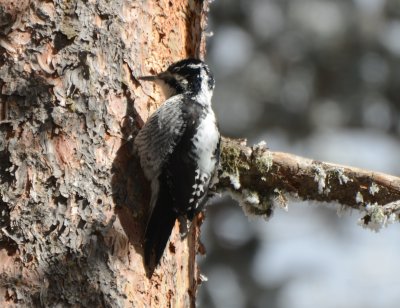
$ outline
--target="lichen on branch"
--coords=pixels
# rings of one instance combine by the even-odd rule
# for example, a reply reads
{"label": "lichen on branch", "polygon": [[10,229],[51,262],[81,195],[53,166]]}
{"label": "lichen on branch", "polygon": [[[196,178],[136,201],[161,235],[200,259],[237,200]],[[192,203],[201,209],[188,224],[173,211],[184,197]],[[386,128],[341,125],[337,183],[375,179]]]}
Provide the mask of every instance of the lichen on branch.
{"label": "lichen on branch", "polygon": [[287,196],[303,200],[310,200],[339,203],[342,208],[351,208],[356,209],[363,213],[360,224],[373,230],[377,230],[391,222],[399,221],[400,203],[400,178],[382,173],[365,170],[358,168],[319,161],[301,157],[291,154],[271,151],[262,143],[251,147],[247,146],[246,141],[223,138],[219,174],[219,181],[215,188],[219,191],[228,191],[234,199],[238,200],[247,215],[269,218],[273,212],[274,207],[279,206],[287,209]]}

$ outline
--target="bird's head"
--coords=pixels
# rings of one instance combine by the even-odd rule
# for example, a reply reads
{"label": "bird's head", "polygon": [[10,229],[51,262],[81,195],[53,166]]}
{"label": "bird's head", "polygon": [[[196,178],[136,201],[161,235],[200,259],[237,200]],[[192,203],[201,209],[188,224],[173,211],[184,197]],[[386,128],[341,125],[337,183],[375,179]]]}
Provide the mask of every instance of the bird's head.
{"label": "bird's head", "polygon": [[169,66],[167,70],[159,74],[151,76],[142,76],[138,78],[141,80],[154,81],[162,87],[164,93],[167,98],[177,94],[185,93],[194,97],[205,96],[200,99],[211,99],[212,93],[215,86],[215,82],[212,74],[207,65],[200,60],[190,58],[176,62]]}

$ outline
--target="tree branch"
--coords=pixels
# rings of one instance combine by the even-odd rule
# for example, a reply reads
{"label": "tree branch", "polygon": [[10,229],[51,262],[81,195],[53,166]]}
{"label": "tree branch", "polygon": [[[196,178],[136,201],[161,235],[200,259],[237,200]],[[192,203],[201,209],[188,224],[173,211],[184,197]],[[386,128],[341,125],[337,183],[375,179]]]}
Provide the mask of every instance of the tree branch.
{"label": "tree branch", "polygon": [[377,230],[388,223],[399,220],[400,206],[400,178],[386,174],[335,164],[309,159],[286,153],[269,151],[263,143],[250,147],[246,146],[246,141],[222,138],[221,165],[219,172],[219,182],[216,186],[218,191],[229,191],[234,198],[239,201],[248,215],[270,217],[276,205],[286,208],[288,195],[304,200],[313,200],[325,202],[338,202],[343,209],[352,208],[359,210],[365,214],[360,221],[362,225]]}

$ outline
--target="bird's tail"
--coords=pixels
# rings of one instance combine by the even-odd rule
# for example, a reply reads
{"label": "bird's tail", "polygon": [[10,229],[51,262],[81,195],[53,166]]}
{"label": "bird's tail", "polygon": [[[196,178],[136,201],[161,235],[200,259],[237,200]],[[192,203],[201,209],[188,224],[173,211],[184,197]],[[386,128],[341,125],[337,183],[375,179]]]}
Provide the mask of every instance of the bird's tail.
{"label": "bird's tail", "polygon": [[168,190],[161,186],[156,203],[146,228],[144,242],[144,261],[147,268],[151,273],[159,263],[162,256],[178,215],[173,209],[173,201]]}

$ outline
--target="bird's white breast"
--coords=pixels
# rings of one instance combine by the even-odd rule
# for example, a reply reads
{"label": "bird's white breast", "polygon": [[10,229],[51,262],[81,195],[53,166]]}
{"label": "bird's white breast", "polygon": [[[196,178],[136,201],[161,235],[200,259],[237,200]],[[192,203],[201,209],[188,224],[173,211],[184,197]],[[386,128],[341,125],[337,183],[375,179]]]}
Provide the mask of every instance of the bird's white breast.
{"label": "bird's white breast", "polygon": [[204,119],[200,123],[196,133],[193,138],[195,153],[198,158],[198,167],[200,175],[205,174],[209,177],[214,170],[216,162],[216,159],[214,155],[219,139],[219,133],[216,124],[215,114],[210,107]]}

